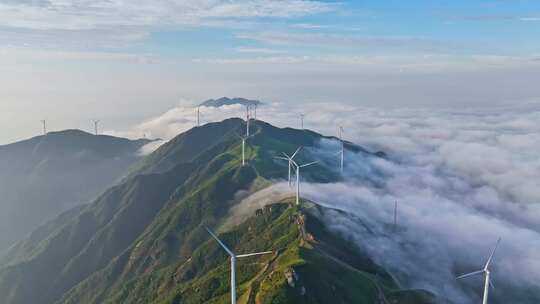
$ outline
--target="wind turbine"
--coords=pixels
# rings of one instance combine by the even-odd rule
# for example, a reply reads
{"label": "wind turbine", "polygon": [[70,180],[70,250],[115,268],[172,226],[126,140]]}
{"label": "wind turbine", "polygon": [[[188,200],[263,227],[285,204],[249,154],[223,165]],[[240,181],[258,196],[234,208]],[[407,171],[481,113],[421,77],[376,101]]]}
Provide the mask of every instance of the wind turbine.
{"label": "wind turbine", "polygon": [[292,166],[293,165],[292,163],[294,158],[301,149],[303,147],[299,147],[292,155],[292,156],[287,155],[286,153],[282,152],[285,157],[277,157],[275,158],[280,159],[287,160],[288,162],[288,182],[290,187],[292,184],[291,176]]}
{"label": "wind turbine", "polygon": [[487,304],[488,302],[488,296],[490,284],[493,287],[492,283],[490,279],[490,272],[489,267],[491,263],[495,251],[499,245],[501,238],[499,238],[488,259],[483,269],[481,270],[466,274],[460,276],[455,279],[461,279],[481,274],[484,274],[485,280],[484,284],[484,288],[483,299],[482,304]]}
{"label": "wind turbine", "polygon": [[246,142],[249,137],[252,137],[250,136],[241,136],[237,134],[237,135],[242,141],[242,166],[245,166],[246,161],[245,160],[245,152]]}
{"label": "wind turbine", "polygon": [[257,105],[255,102],[253,105],[253,114],[254,120],[257,120]]}
{"label": "wind turbine", "polygon": [[43,135],[46,135],[47,133],[47,121],[45,120],[41,120],[41,122],[43,126]]}
{"label": "wind turbine", "polygon": [[304,129],[304,119],[305,115],[304,114],[300,114],[301,125],[301,129]]}
{"label": "wind turbine", "polygon": [[95,135],[98,135],[98,128],[100,121],[101,120],[93,120],[94,126]]}
{"label": "wind turbine", "polygon": [[393,224],[394,232],[398,231],[397,230],[397,212],[398,206],[398,202],[396,199],[394,206],[394,226]]}
{"label": "wind turbine", "polygon": [[302,168],[310,166],[315,164],[319,162],[318,161],[307,163],[308,164],[299,165],[293,160],[290,161],[295,165],[296,169],[296,205],[299,205],[300,201],[300,168]]}
{"label": "wind turbine", "polygon": [[249,129],[250,113],[249,114],[250,107],[249,105],[250,104],[246,105],[246,137],[249,137],[250,136]]}
{"label": "wind turbine", "polygon": [[342,133],[343,135],[344,130],[342,126],[339,126],[338,133],[339,131],[339,139],[341,143],[341,149],[338,153],[340,154],[340,168],[342,174],[344,170],[344,151],[345,153],[344,146],[344,142],[342,138]]}
{"label": "wind turbine", "polygon": [[200,106],[198,106],[197,109],[197,127],[201,126],[200,125]]}
{"label": "wind turbine", "polygon": [[236,304],[236,271],[235,267],[237,258],[242,258],[260,255],[269,254],[274,253],[271,251],[263,252],[237,255],[232,252],[210,229],[206,228],[206,229],[211,235],[219,244],[226,252],[230,256],[231,266],[231,280],[230,284],[231,288],[231,304]]}

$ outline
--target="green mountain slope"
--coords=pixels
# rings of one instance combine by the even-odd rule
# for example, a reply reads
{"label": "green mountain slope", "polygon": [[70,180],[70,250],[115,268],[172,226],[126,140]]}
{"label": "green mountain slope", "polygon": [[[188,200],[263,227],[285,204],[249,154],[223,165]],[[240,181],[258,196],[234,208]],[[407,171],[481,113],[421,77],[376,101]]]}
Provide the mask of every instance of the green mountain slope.
{"label": "green mountain slope", "polygon": [[[372,303],[379,300],[403,303],[432,303],[431,296],[425,292],[412,290],[400,291],[390,277],[367,258],[356,253],[357,249],[349,247],[346,241],[330,234],[310,211],[296,208],[290,200],[265,207],[233,230],[220,236],[236,252],[252,252],[264,250],[274,250],[274,254],[266,257],[241,260],[237,266],[239,303],[328,303],[332,301],[339,303]],[[189,258],[173,263],[169,267],[120,283],[108,291],[106,297],[92,298],[96,283],[104,279],[98,275],[66,295],[60,303],[102,302],[107,303],[227,303],[229,298],[229,276],[230,270],[228,258],[213,239],[208,239],[195,250]]]}
{"label": "green mountain slope", "polygon": [[[254,122],[247,150],[248,166],[241,167],[241,146],[236,134],[244,133],[245,123],[239,119],[231,119],[190,130],[163,146],[137,166],[123,183],[108,190],[92,204],[69,212],[36,231],[27,239],[11,249],[3,260],[5,267],[0,269],[0,302],[8,304],[33,303],[226,303],[228,273],[226,257],[209,238],[204,226],[217,228],[227,221],[230,209],[238,202],[237,193],[241,190],[249,191],[256,184],[270,184],[271,180],[286,176],[286,163],[278,167],[273,157],[283,151],[293,152],[298,145],[315,146],[323,136],[306,130],[279,129],[260,121]],[[245,261],[239,267],[239,283],[244,303],[323,303],[332,296],[329,290],[341,295],[341,303],[372,303],[375,296],[423,298],[423,293],[402,291],[394,294],[398,289],[389,276],[366,258],[359,255],[342,240],[326,231],[311,212],[315,207],[299,210],[282,201],[224,234],[224,239],[239,252],[266,249],[276,250],[275,256]],[[305,173],[306,178],[324,182],[338,177],[321,167]],[[285,275],[293,269],[300,277],[294,288],[288,285]],[[329,278],[324,281],[316,279],[320,273]],[[376,284],[374,277],[378,272],[381,282]],[[300,155],[299,161],[307,160],[308,155]],[[358,148],[357,153],[368,153]]]}
{"label": "green mountain slope", "polygon": [[78,204],[90,202],[125,175],[128,168],[141,157],[136,153],[149,140],[132,140],[108,136],[97,136],[77,130],[68,130],[53,133],[8,145],[0,146],[0,251],[54,217]]}

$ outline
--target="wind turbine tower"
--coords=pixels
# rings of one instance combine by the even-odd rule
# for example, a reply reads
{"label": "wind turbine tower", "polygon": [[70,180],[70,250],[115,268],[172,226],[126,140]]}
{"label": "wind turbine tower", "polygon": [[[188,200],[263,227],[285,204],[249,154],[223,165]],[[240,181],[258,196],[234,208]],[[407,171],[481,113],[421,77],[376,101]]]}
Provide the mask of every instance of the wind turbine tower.
{"label": "wind turbine tower", "polygon": [[231,280],[230,284],[231,288],[231,303],[236,304],[236,258],[242,258],[261,255],[270,254],[274,252],[270,251],[264,252],[236,255],[230,250],[210,229],[206,228],[210,234],[219,244],[226,252],[230,256],[231,268]]}
{"label": "wind turbine tower", "polygon": [[41,121],[43,128],[43,135],[46,135],[47,133],[47,121],[45,120],[41,120]]}
{"label": "wind turbine tower", "polygon": [[342,126],[340,126],[339,129],[339,139],[341,143],[341,149],[339,153],[340,155],[340,168],[342,174],[344,170],[344,151],[345,153],[344,146],[344,142],[342,137],[343,135],[344,130]]}
{"label": "wind turbine tower", "polygon": [[94,120],[93,123],[94,123],[94,127],[95,135],[97,136],[99,131],[98,127],[99,129],[99,126],[100,120]]}
{"label": "wind turbine tower", "polygon": [[249,110],[250,112],[250,106],[248,105],[246,105],[246,137],[249,137],[250,135],[249,129],[250,121],[250,115]]}
{"label": "wind turbine tower", "polygon": [[483,269],[481,270],[466,274],[460,276],[455,279],[461,279],[481,274],[483,274],[485,279],[484,286],[483,299],[482,304],[487,304],[488,302],[489,286],[493,287],[490,277],[490,272],[489,267],[491,263],[494,254],[501,240],[501,238],[499,238],[488,259]]}
{"label": "wind turbine tower", "polygon": [[201,126],[200,125],[200,106],[198,106],[197,109],[197,127]]}
{"label": "wind turbine tower", "polygon": [[398,202],[396,199],[394,206],[394,220],[393,227],[395,233],[397,230],[397,212],[398,206]]}
{"label": "wind turbine tower", "polygon": [[319,162],[317,161],[301,165],[299,165],[293,160],[291,160],[294,165],[296,168],[296,205],[299,205],[300,203],[300,169],[306,167],[307,167],[315,164]]}
{"label": "wind turbine tower", "polygon": [[304,129],[304,119],[305,115],[304,114],[300,114],[301,129]]}
{"label": "wind turbine tower", "polygon": [[242,137],[242,166],[245,166],[245,148],[246,138],[244,137]]}
{"label": "wind turbine tower", "polygon": [[242,140],[242,166],[245,166],[246,162],[246,155],[245,150],[246,146],[246,142],[249,137],[245,136],[236,135]]}

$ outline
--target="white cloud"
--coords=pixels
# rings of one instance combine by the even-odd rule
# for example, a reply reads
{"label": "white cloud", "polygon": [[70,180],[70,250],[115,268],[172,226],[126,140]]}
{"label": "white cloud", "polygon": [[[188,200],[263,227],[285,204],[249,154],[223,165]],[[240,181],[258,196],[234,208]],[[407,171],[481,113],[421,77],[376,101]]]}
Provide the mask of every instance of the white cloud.
{"label": "white cloud", "polygon": [[263,31],[261,32],[238,33],[236,38],[256,41],[276,45],[300,45],[323,46],[334,46],[348,47],[353,46],[367,48],[380,47],[393,48],[422,50],[447,49],[464,46],[456,43],[425,38],[421,37],[403,36],[364,36],[348,34],[324,33],[307,33],[289,32]]}
{"label": "white cloud", "polygon": [[319,29],[328,28],[328,26],[326,25],[317,24],[305,23],[300,23],[298,24],[294,24],[294,27],[298,28],[307,29]]}
{"label": "white cloud", "polygon": [[112,0],[86,1],[82,0],[58,1],[0,2],[0,26],[41,30],[48,29],[75,30],[82,30],[106,28],[120,26],[150,26],[154,27],[176,25],[198,25],[210,18],[242,18],[265,17],[291,17],[309,15],[329,11],[335,9],[336,5],[319,1],[297,0],[240,0],[234,1],[212,0],[180,0],[166,1],[146,0],[134,1]]}
{"label": "white cloud", "polygon": [[195,63],[205,63],[225,65],[240,65],[263,64],[292,64],[305,63],[311,61],[313,61],[311,57],[307,56],[256,56],[258,57],[238,58],[225,58],[203,59],[199,58],[191,60]]}
{"label": "white cloud", "polygon": [[137,1],[109,0],[88,1],[84,0],[45,0],[43,1],[0,1],[0,43],[43,48],[116,48],[130,46],[147,38],[152,32],[190,30],[201,27],[213,27],[237,29],[246,29],[253,25],[258,17],[277,18],[290,18],[316,14],[338,9],[339,4],[305,0],[207,0],[203,1],[197,0],[141,0]]}
{"label": "white cloud", "polygon": [[540,21],[540,17],[522,17],[520,18],[519,19],[519,20],[529,22],[536,22]]}
{"label": "white cloud", "polygon": [[264,48],[244,47],[237,47],[235,50],[240,53],[250,53],[269,54],[284,54],[289,52],[285,50],[273,49]]}

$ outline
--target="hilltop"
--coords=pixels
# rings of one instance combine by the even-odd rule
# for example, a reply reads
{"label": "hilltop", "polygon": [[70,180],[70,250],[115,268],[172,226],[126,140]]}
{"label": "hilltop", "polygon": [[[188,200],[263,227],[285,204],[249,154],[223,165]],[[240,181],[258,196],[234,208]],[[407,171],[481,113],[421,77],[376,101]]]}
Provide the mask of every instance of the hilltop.
{"label": "hilltop", "polygon": [[[294,206],[289,199],[272,202],[232,225],[228,225],[233,207],[239,204],[242,198],[268,186],[286,176],[286,164],[276,162],[274,157],[283,151],[292,152],[300,145],[305,146],[305,152],[299,155],[299,162],[311,159],[310,149],[317,149],[321,140],[332,140],[310,130],[280,129],[261,121],[251,121],[253,137],[248,140],[247,154],[248,166],[241,166],[241,145],[237,135],[245,132],[245,121],[235,118],[194,128],[176,137],[132,168],[130,176],[85,207],[69,211],[34,232],[29,238],[13,247],[0,261],[0,302],[7,304],[42,303],[224,303],[228,297],[228,259],[206,232],[205,227],[213,228],[235,251],[273,250],[274,255],[241,261],[238,267],[239,303],[368,303],[395,299],[402,303],[432,303],[432,296],[422,291],[402,290],[392,277],[346,240],[330,232],[318,218],[318,214],[328,210],[304,200],[300,206]],[[305,179],[320,182],[332,182],[340,179],[340,175],[328,168],[321,166],[305,172]],[[367,157],[380,157],[348,142],[347,147],[351,153],[360,153]]]}
{"label": "hilltop", "polygon": [[262,103],[261,101],[242,98],[237,97],[235,98],[221,97],[223,98],[215,99],[210,99],[203,102],[198,106],[214,107],[218,107],[230,105],[234,105],[236,104],[244,106],[261,105]]}
{"label": "hilltop", "polygon": [[66,130],[58,132],[51,132],[44,136],[39,136],[12,144],[0,146],[0,203],[0,251],[21,238],[42,224],[74,206],[89,202],[120,179],[131,165],[141,158],[137,151],[150,141],[144,139],[131,141],[127,139],[101,135],[97,136],[78,130]]}

